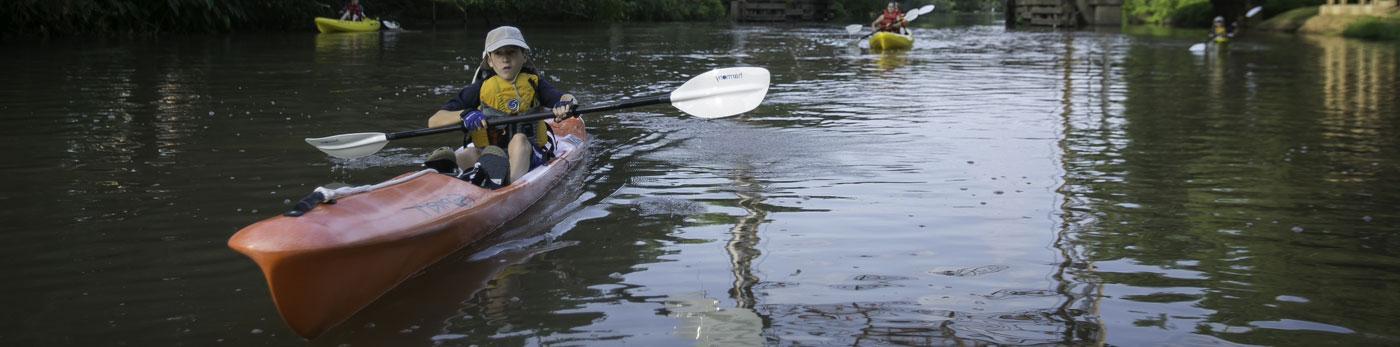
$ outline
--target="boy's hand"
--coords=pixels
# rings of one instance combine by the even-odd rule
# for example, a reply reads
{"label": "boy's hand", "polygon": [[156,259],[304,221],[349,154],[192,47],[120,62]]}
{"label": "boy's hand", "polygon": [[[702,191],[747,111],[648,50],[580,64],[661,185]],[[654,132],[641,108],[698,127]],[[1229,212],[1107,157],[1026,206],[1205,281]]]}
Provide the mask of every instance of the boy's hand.
{"label": "boy's hand", "polygon": [[485,119],[484,113],[478,110],[473,110],[463,114],[462,121],[464,127],[464,131],[469,133],[476,130],[487,126]]}
{"label": "boy's hand", "polygon": [[577,104],[575,98],[570,94],[561,95],[560,101],[555,104],[552,110],[555,116],[555,123],[560,122],[575,115],[571,114],[576,104]]}

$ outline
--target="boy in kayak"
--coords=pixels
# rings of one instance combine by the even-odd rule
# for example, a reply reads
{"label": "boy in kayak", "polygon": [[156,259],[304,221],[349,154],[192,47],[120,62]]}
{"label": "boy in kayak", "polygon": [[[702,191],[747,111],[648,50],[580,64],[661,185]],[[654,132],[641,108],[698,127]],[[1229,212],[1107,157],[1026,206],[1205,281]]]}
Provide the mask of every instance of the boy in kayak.
{"label": "boy in kayak", "polygon": [[880,16],[878,16],[871,26],[875,31],[900,32],[907,26],[907,21],[905,21],[903,12],[899,10],[897,2],[889,2],[886,8]]}
{"label": "boy in kayak", "polygon": [[[567,119],[572,106],[576,103],[574,96],[558,90],[527,66],[529,48],[518,28],[503,25],[487,33],[482,62],[489,68],[479,81],[467,86],[440,108],[428,121],[428,127],[463,125],[471,145],[456,150],[453,157],[460,169],[471,170],[483,153],[502,154],[501,147],[508,148],[509,177],[491,177],[500,185],[506,185],[522,176],[532,168],[545,162],[551,153],[548,126],[545,121],[488,126],[486,120],[501,117],[522,115],[546,106],[553,112],[556,122]],[[428,162],[441,155],[435,152]]]}
{"label": "boy in kayak", "polygon": [[345,5],[342,10],[343,13],[339,20],[361,21],[365,18],[362,7],[359,5],[359,0],[350,0],[350,2]]}

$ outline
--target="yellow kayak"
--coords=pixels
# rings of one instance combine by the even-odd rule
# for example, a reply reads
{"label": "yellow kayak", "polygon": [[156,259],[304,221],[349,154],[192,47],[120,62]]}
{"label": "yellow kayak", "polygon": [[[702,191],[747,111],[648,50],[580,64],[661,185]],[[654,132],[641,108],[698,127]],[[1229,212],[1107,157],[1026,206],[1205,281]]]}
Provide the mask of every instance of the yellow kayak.
{"label": "yellow kayak", "polygon": [[361,21],[354,21],[340,20],[331,18],[319,17],[315,17],[315,23],[318,29],[322,33],[353,32],[375,32],[380,30],[381,24],[379,20],[375,19],[368,19]]}
{"label": "yellow kayak", "polygon": [[907,49],[911,49],[914,41],[913,35],[907,35],[891,32],[877,32],[870,37],[869,42],[870,48],[876,50]]}

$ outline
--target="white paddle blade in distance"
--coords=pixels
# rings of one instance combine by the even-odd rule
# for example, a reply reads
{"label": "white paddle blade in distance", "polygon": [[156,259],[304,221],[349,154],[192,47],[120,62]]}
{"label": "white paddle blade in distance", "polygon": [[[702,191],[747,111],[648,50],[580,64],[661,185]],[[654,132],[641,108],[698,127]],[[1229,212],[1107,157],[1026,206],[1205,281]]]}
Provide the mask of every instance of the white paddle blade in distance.
{"label": "white paddle blade in distance", "polygon": [[389,142],[385,133],[352,133],[319,138],[308,138],[304,141],[331,156],[344,159],[350,159],[367,156],[380,150]]}
{"label": "white paddle blade in distance", "polygon": [[1246,17],[1252,17],[1256,15],[1262,10],[1262,6],[1256,6],[1248,11],[1246,14]]}
{"label": "white paddle blade in distance", "polygon": [[731,116],[750,111],[762,103],[769,88],[770,74],[767,69],[756,67],[735,67],[712,70],[695,77],[670,93],[670,101],[673,106],[688,114],[702,118],[718,118]]}
{"label": "white paddle blade in distance", "polygon": [[1199,52],[1204,52],[1206,44],[1202,43],[1197,43],[1189,47],[1189,49],[1192,52],[1201,53]]}
{"label": "white paddle blade in distance", "polygon": [[864,26],[860,24],[853,24],[845,27],[846,31],[850,34],[856,34],[860,32],[863,28]]}

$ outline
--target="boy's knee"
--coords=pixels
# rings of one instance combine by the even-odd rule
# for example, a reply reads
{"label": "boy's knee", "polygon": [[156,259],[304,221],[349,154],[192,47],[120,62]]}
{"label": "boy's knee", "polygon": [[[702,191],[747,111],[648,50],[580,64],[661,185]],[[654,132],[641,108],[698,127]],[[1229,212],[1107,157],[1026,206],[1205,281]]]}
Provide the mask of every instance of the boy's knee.
{"label": "boy's knee", "polygon": [[468,170],[472,168],[480,157],[481,155],[481,149],[473,146],[471,147],[462,147],[456,150],[454,153],[458,166],[463,170]]}

